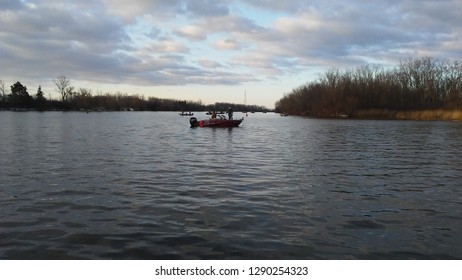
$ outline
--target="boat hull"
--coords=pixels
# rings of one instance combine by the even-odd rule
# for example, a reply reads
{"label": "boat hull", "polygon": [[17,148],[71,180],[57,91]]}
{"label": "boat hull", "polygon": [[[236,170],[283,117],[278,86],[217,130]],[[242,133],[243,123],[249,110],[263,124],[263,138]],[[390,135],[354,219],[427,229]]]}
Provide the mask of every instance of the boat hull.
{"label": "boat hull", "polygon": [[211,119],[199,120],[199,121],[195,118],[194,117],[190,119],[190,123],[191,127],[225,127],[223,128],[230,127],[237,127],[242,123],[243,119],[232,120],[224,119]]}

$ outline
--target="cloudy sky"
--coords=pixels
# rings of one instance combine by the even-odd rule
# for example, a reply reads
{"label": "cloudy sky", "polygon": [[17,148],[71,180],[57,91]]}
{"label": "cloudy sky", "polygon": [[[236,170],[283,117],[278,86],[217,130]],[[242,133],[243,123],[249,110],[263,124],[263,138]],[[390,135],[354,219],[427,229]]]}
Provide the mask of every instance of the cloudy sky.
{"label": "cloudy sky", "polygon": [[462,60],[462,0],[369,0],[305,0],[215,0],[0,0],[0,76],[7,88],[18,80],[28,87],[29,94],[35,94],[40,84],[48,96],[59,97],[52,80],[59,75],[65,75],[75,88],[89,88],[95,94],[99,92],[123,93],[196,101],[200,100],[204,103],[225,102],[255,104],[273,108],[276,101],[296,87],[316,79],[329,68],[345,69],[367,64],[396,65],[402,60],[426,56],[447,60]]}

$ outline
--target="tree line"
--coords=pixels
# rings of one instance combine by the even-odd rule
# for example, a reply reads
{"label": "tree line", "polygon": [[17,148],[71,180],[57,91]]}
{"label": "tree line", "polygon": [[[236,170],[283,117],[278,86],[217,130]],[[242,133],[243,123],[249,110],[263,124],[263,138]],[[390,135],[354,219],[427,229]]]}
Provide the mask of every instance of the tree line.
{"label": "tree line", "polygon": [[354,116],[359,110],[377,109],[403,111],[444,109],[453,110],[462,109],[462,64],[458,61],[443,61],[429,57],[420,58],[401,61],[399,65],[393,68],[386,68],[370,65],[362,66],[354,69],[341,71],[337,69],[330,69],[316,81],[307,83],[294,89],[275,103],[276,111],[297,115],[325,117]]}
{"label": "tree line", "polygon": [[40,85],[35,94],[30,95],[26,86],[18,81],[10,87],[10,93],[8,93],[4,82],[0,79],[0,108],[10,110],[37,110],[41,111],[54,110],[96,111],[124,111],[128,110],[139,111],[200,111],[225,110],[231,106],[236,111],[268,111],[264,106],[224,103],[218,103],[206,105],[199,101],[192,101],[172,99],[164,99],[153,97],[146,98],[141,95],[129,95],[124,93],[106,94],[101,93],[93,94],[91,90],[86,88],[81,88],[77,89],[72,86],[70,81],[65,75],[60,75],[53,81],[60,96],[60,100],[55,100],[47,99]]}

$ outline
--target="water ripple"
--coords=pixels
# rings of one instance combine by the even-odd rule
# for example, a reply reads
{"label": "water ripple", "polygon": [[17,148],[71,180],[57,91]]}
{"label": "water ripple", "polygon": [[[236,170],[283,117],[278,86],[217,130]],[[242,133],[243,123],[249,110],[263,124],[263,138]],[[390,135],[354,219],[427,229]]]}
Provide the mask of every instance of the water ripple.
{"label": "water ripple", "polygon": [[274,114],[250,114],[242,127],[230,129],[190,129],[186,120],[175,113],[109,113],[91,114],[69,113],[28,113],[0,112],[3,121],[2,126],[0,158],[2,184],[0,188],[0,259],[462,259],[462,229],[461,225],[462,133],[460,123],[323,120],[290,117],[282,118]]}

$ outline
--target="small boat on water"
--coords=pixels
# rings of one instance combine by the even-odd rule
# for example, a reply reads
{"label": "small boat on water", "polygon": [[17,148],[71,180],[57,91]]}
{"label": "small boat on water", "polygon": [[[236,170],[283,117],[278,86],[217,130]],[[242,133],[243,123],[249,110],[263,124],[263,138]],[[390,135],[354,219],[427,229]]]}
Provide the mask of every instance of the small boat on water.
{"label": "small boat on water", "polygon": [[187,113],[189,112],[182,112],[178,114],[181,116],[192,116],[195,115],[191,112]]}
{"label": "small boat on water", "polygon": [[195,127],[237,127],[241,124],[244,119],[244,118],[234,120],[234,119],[229,120],[223,117],[219,116],[219,118],[213,119],[209,119],[199,120],[198,122],[197,118],[193,117],[190,118],[190,124],[192,128]]}

